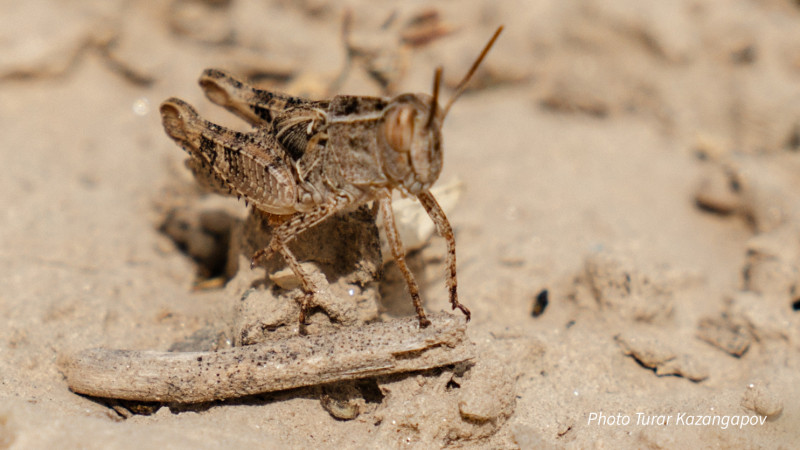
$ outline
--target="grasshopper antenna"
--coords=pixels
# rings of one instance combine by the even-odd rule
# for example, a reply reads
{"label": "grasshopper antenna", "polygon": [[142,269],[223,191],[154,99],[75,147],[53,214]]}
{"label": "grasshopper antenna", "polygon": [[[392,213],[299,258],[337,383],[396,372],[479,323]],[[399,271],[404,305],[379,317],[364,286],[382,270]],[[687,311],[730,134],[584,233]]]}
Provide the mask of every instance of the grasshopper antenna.
{"label": "grasshopper antenna", "polygon": [[329,93],[334,93],[338,92],[349,74],[353,64],[353,62],[357,55],[357,51],[353,46],[351,40],[351,36],[353,16],[351,9],[348,8],[344,10],[342,19],[341,32],[341,38],[345,51],[345,61],[336,79],[331,82],[327,89]]}
{"label": "grasshopper antenna", "polygon": [[[455,89],[455,92],[448,102],[444,110],[443,118],[446,116],[451,106],[465,90],[466,86],[470,79],[481,63],[488,52],[503,30],[504,26],[500,26],[486,45],[468,72]],[[436,85],[434,91],[436,94]]]}
{"label": "grasshopper antenna", "polygon": [[441,80],[443,68],[439,66],[436,70],[434,79],[433,92],[429,114],[425,127],[429,129],[432,125],[436,110],[438,106],[438,99]]}

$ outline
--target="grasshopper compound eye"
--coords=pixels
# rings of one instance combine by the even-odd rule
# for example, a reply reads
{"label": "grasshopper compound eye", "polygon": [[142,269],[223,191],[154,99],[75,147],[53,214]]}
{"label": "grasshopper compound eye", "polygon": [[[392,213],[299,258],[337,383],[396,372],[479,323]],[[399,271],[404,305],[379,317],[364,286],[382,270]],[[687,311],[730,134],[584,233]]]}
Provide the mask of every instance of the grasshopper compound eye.
{"label": "grasshopper compound eye", "polygon": [[387,115],[384,130],[386,141],[396,152],[407,153],[411,150],[415,132],[415,125],[416,111],[414,107],[409,105],[403,105],[393,109]]}

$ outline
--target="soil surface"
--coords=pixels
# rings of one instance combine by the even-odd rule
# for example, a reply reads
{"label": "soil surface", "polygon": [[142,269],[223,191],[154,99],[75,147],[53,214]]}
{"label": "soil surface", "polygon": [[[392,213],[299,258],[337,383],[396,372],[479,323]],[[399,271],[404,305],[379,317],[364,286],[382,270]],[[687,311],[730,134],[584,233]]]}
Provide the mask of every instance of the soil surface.
{"label": "soil surface", "polygon": [[[0,1],[0,193],[0,448],[440,447],[495,448],[707,447],[790,448],[800,440],[800,34],[800,5],[790,0],[677,1],[569,0],[430,2],[172,0],[158,3],[134,0]],[[237,344],[230,334],[244,289],[236,280],[216,245],[231,244],[212,232],[248,215],[244,203],[201,192],[183,163],[186,156],[164,133],[157,105],[172,95],[187,100],[207,119],[243,131],[247,124],[206,100],[196,81],[205,68],[218,67],[264,88],[318,99],[340,93],[390,96],[405,92],[430,92],[436,67],[444,67],[442,98],[448,98],[498,24],[506,28],[463,96],[451,109],[444,126],[444,169],[438,184],[462,180],[463,193],[448,215],[456,233],[460,300],[473,311],[468,331],[478,356],[470,364],[330,386],[304,388],[199,405],[134,404],[81,396],[69,391],[59,359],[83,348],[182,350]],[[409,256],[428,312],[450,311],[444,277],[445,243],[435,236]],[[368,311],[384,320],[415,314],[396,267],[390,262],[383,269],[379,303]],[[201,210],[221,213],[211,223],[190,215],[185,225],[209,233],[211,249],[196,247],[198,237],[176,238],[174,213]]]}

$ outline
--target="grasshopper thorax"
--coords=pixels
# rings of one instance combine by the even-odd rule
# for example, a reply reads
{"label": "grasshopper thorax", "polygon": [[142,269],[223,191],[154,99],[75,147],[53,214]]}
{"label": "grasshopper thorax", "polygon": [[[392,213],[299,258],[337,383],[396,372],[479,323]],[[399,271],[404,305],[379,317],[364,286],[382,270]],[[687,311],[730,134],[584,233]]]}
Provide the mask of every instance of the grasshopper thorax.
{"label": "grasshopper thorax", "polygon": [[[416,195],[429,188],[437,180],[442,168],[442,146],[441,125],[443,121],[443,113],[431,96],[424,94],[404,94],[394,98],[383,114],[384,119],[379,133],[382,167],[384,174],[403,191],[407,194]],[[436,110],[431,112],[432,107]]]}

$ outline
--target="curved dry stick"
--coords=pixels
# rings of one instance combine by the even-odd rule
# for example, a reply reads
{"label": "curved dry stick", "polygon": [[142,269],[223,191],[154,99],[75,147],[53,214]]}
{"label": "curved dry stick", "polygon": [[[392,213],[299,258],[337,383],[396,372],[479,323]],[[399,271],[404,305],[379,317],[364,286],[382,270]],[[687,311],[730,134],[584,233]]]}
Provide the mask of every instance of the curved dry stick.
{"label": "curved dry stick", "polygon": [[430,316],[432,326],[420,330],[416,317],[337,330],[328,334],[293,337],[283,340],[213,352],[167,352],[90,349],[63,358],[60,364],[72,391],[98,397],[143,401],[194,403],[225,399],[293,388],[402,372],[423,370],[468,360],[474,358],[474,345],[466,336],[465,318],[440,313]]}

